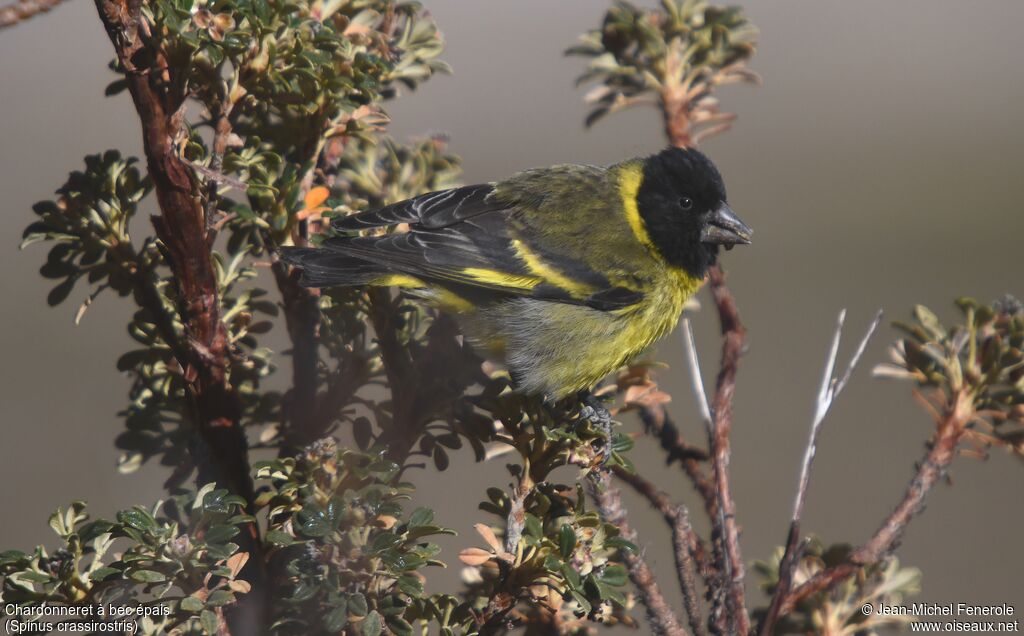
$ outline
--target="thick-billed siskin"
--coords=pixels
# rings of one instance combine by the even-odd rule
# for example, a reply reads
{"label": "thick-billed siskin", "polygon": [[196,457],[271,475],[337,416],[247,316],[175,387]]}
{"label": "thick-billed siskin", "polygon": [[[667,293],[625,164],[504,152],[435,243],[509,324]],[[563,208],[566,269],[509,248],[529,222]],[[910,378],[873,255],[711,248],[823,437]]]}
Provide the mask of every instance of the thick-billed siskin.
{"label": "thick-billed siskin", "polygon": [[330,238],[319,248],[284,248],[282,258],[303,270],[302,283],[308,286],[394,286],[458,316],[466,335],[481,353],[505,361],[519,390],[556,399],[587,390],[674,327],[686,300],[699,289],[721,246],[750,243],[751,230],[728,208],[723,180],[712,162],[699,151],[669,148],[656,155],[604,167],[565,165],[524,171],[503,181],[436,192],[332,221],[333,229],[351,232],[408,223],[408,230],[384,235]]}

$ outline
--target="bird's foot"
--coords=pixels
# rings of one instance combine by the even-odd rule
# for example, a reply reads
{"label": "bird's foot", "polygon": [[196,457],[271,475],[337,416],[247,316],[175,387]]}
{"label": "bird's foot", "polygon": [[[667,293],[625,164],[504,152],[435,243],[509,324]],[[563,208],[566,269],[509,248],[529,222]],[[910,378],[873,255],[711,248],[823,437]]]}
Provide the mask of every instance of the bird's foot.
{"label": "bird's foot", "polygon": [[612,455],[612,419],[610,411],[604,406],[599,398],[588,392],[580,396],[582,404],[580,410],[580,417],[587,421],[603,434],[603,444],[601,462],[601,468],[606,466]]}

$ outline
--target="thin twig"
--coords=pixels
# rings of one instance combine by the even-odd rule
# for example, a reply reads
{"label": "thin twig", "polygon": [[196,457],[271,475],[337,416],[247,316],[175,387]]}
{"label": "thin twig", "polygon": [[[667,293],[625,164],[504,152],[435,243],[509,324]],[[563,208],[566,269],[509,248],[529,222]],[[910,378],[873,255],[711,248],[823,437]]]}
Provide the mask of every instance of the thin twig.
{"label": "thin twig", "polygon": [[688,317],[684,314],[681,320],[681,333],[688,366],[690,371],[691,387],[698,404],[703,423],[710,434],[714,424],[708,400],[703,381],[691,322]]}
{"label": "thin twig", "polygon": [[[612,469],[614,475],[632,487],[635,491],[646,499],[662,516],[671,528],[676,517],[675,511],[678,507],[669,500],[668,494],[658,489],[653,483],[634,472],[630,472],[624,468],[617,466]],[[698,571],[703,575],[713,572],[713,565],[708,560],[707,549],[703,541],[692,528],[688,527],[685,531],[687,544],[690,545],[690,551]]]}
{"label": "thin twig", "polygon": [[243,181],[233,176],[225,174],[219,171],[192,161],[186,159],[183,161],[198,173],[212,182],[244,192],[249,186]]}
{"label": "thin twig", "polygon": [[639,410],[640,418],[647,432],[657,437],[662,448],[668,455],[668,462],[678,461],[704,503],[705,509],[710,519],[716,518],[718,508],[716,491],[704,468],[704,463],[710,459],[706,451],[688,444],[663,404],[657,405],[644,405]]}
{"label": "thin twig", "polygon": [[833,390],[833,398],[841,392],[848,382],[865,351],[869,342],[880,323],[884,312],[880,308],[853,355],[842,377],[839,378]]}
{"label": "thin twig", "polygon": [[[653,633],[659,636],[681,636],[687,633],[664,597],[650,568],[641,554],[630,552],[624,552],[624,557],[631,581],[637,588],[641,602],[645,606]],[[591,494],[596,503],[602,518],[618,528],[623,538],[632,542],[636,542],[636,533],[626,521],[627,513],[622,503],[619,491],[611,484],[610,475],[605,471],[596,471],[589,483]]]}
{"label": "thin twig", "polygon": [[799,602],[815,594],[829,590],[862,568],[879,562],[888,556],[898,543],[910,521],[922,510],[925,499],[932,488],[944,478],[949,467],[957,455],[957,448],[974,416],[974,407],[972,399],[967,390],[961,389],[947,400],[928,451],[918,467],[905,492],[902,500],[888,516],[868,542],[852,552],[847,562],[823,570],[788,594],[781,604],[779,615],[785,615]]}
{"label": "thin twig", "polygon": [[10,27],[27,20],[41,13],[48,12],[63,2],[65,0],[18,0],[18,1],[0,8],[0,29]]}
{"label": "thin twig", "polygon": [[700,612],[697,589],[694,574],[694,553],[690,540],[695,534],[690,523],[687,509],[680,505],[673,508],[674,520],[671,526],[672,530],[673,553],[689,624],[694,636],[704,636],[706,632]]}
{"label": "thin twig", "polygon": [[[232,106],[225,94],[221,102],[219,111],[213,120],[214,134],[211,157],[208,171],[204,171],[204,175],[217,175],[225,178],[221,173],[224,158],[232,131],[231,121],[229,116]],[[208,235],[208,241],[212,242],[217,233],[216,222],[216,214],[219,197],[218,184],[221,180],[207,176],[206,201],[204,208],[205,221]]]}
{"label": "thin twig", "polygon": [[505,544],[505,551],[514,556],[517,552],[525,525],[525,501],[534,488],[525,467],[518,484],[514,488],[513,495],[510,499],[510,506],[506,521]]}
{"label": "thin twig", "polygon": [[803,457],[800,476],[791,519],[799,523],[804,506],[811,470],[823,421],[837,396],[842,392],[859,362],[870,340],[880,324],[883,312],[879,310],[862,338],[843,375],[838,379],[833,376],[846,313],[845,309],[840,312],[830,352],[822,379],[812,421],[808,443]]}
{"label": "thin twig", "polygon": [[705,632],[700,611],[694,573],[695,566],[703,575],[708,573],[706,551],[701,540],[690,524],[686,506],[672,504],[667,494],[657,489],[653,484],[636,473],[630,472],[620,467],[613,467],[613,473],[645,498],[662,516],[671,529],[677,574],[691,630],[695,636],[702,636]]}
{"label": "thin twig", "polygon": [[836,397],[842,392],[859,362],[871,338],[881,322],[882,310],[878,311],[860,342],[845,371],[838,380],[835,376],[835,369],[846,313],[844,308],[839,314],[831,346],[819,388],[808,441],[803,458],[785,549],[779,568],[779,580],[767,612],[762,620],[759,632],[762,636],[770,636],[778,618],[783,602],[790,590],[799,556],[800,525],[805,504],[811,470],[823,422]]}

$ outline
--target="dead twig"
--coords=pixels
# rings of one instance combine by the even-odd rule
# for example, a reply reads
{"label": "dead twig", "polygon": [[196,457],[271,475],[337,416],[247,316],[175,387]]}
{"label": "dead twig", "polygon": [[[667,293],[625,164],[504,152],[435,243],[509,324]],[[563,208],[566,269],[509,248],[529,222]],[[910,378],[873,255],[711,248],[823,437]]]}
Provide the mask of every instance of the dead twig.
{"label": "dead twig", "polygon": [[847,562],[822,571],[786,595],[781,604],[779,614],[783,615],[791,611],[797,603],[815,594],[829,590],[862,568],[879,562],[888,556],[898,543],[910,521],[922,510],[927,495],[936,484],[944,478],[949,467],[958,454],[958,445],[963,438],[974,415],[973,401],[968,390],[961,388],[948,398],[927,453],[918,466],[899,504],[887,517],[873,536],[864,544],[852,552]]}
{"label": "dead twig", "polygon": [[844,308],[840,313],[817,396],[808,442],[804,454],[784,553],[779,565],[779,581],[768,609],[760,625],[759,633],[763,636],[770,636],[778,618],[783,602],[791,588],[796,565],[800,558],[799,549],[800,525],[818,440],[824,419],[835,399],[845,387],[881,321],[882,311],[878,311],[859,344],[842,376],[837,379],[834,374],[846,313]]}
{"label": "dead twig", "polygon": [[709,431],[713,425],[713,420],[704,385],[691,323],[685,313],[681,320],[680,329],[683,341],[683,345],[691,378],[691,387],[698,404],[702,421]]}

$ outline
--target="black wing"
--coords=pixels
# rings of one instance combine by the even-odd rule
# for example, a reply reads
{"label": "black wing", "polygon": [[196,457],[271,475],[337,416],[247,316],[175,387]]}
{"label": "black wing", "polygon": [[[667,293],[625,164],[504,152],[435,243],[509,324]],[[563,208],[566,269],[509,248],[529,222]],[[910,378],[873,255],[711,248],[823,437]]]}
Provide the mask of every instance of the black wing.
{"label": "black wing", "polygon": [[430,283],[482,289],[506,295],[526,296],[546,300],[584,305],[604,311],[623,309],[642,300],[643,292],[612,285],[604,275],[570,256],[541,249],[531,238],[529,229],[509,222],[516,209],[515,204],[496,200],[493,184],[482,184],[434,192],[378,209],[332,220],[332,228],[341,231],[355,231],[408,223],[409,231],[380,236],[340,237],[327,240],[321,249],[325,252],[370,263],[384,271],[411,275]]}
{"label": "black wing", "polygon": [[469,218],[490,212],[508,211],[508,206],[498,202],[491,196],[494,191],[494,184],[480,184],[433,192],[373,210],[345,217],[337,218],[332,221],[332,228],[341,231],[356,231],[405,223],[412,224],[431,229],[447,227]]}

